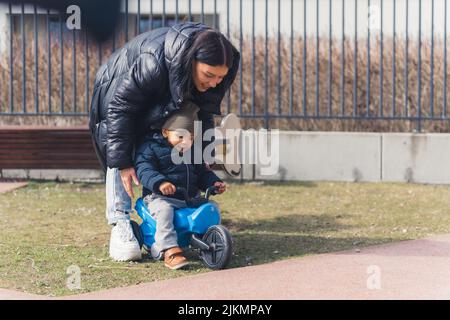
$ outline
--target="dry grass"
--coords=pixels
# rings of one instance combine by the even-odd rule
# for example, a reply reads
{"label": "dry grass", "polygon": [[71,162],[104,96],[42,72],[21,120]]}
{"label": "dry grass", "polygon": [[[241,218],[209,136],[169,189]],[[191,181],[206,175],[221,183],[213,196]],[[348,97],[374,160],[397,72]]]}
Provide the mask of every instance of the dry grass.
{"label": "dry grass", "polygon": [[[380,116],[418,116],[418,44],[410,40],[408,54],[408,94],[406,98],[405,77],[406,62],[405,41],[399,38],[396,45],[395,60],[392,39],[384,38],[383,64],[383,100],[380,104],[380,39],[371,39],[370,65],[368,65],[366,40],[358,41],[358,55],[354,56],[354,40],[345,40],[343,53],[341,40],[332,39],[331,61],[329,57],[329,40],[325,38],[320,39],[318,57],[318,74],[316,70],[316,40],[310,37],[306,41],[306,76],[303,80],[303,50],[305,43],[303,37],[294,37],[293,44],[292,77],[293,82],[292,99],[292,114],[303,114],[303,94],[302,85],[305,80],[305,108],[308,115],[357,116]],[[112,52],[112,41],[99,48],[95,43],[88,43],[88,56],[85,55],[85,36],[77,33],[74,52],[71,36],[64,42],[62,62],[60,44],[53,39],[50,51],[51,81],[48,76],[48,52],[46,40],[39,42],[38,65],[39,87],[35,88],[34,36],[28,29],[25,53],[26,61],[26,102],[24,107],[22,96],[22,49],[20,36],[14,37],[13,76],[13,96],[14,110],[35,112],[35,94],[38,93],[40,111],[45,112],[51,111],[59,113],[63,104],[65,112],[85,112],[90,103],[89,99],[96,71],[100,64],[99,49],[102,53],[102,63]],[[242,43],[242,102],[239,98],[241,73],[237,77],[230,95],[231,112],[239,112],[240,104],[244,114],[263,114],[266,106],[269,112],[275,114],[280,110],[282,114],[288,114],[290,106],[290,74],[291,66],[289,38],[282,38],[280,45],[280,69],[278,69],[277,38],[268,38],[267,75],[267,97],[265,90],[266,79],[265,66],[265,41],[262,36],[255,39],[255,69],[252,68],[252,39],[246,36]],[[416,126],[416,121],[334,120],[284,120],[270,120],[270,127],[290,130],[385,131],[412,131]],[[424,42],[422,46],[422,117],[443,115],[444,71],[443,42],[436,41],[434,51],[434,92],[431,92],[432,64],[430,43]],[[62,125],[87,123],[87,117],[55,119],[51,117],[15,117],[2,119],[3,123],[53,124]],[[0,112],[8,112],[10,107],[9,81],[10,75],[8,56],[2,56],[0,60]],[[444,121],[424,122],[425,130],[435,132],[448,132],[450,127]],[[263,121],[243,119],[244,128],[263,126]],[[366,104],[368,68],[371,75],[370,80],[369,109]],[[123,34],[116,37],[116,48],[120,47],[125,41]],[[60,92],[61,70],[63,70],[64,92]],[[254,102],[252,105],[252,76],[254,70]],[[232,36],[233,43],[239,48],[239,37]],[[357,80],[354,84],[355,58],[357,67]],[[89,78],[89,89],[86,95],[86,74]],[[396,70],[395,82],[392,77],[394,61]],[[344,59],[343,78],[341,80],[341,63]],[[224,99],[223,110],[227,110],[228,100]],[[434,111],[431,113],[431,96],[434,100]],[[50,106],[48,88],[49,81],[51,85]],[[396,104],[396,110],[392,109],[393,100]],[[316,93],[316,80],[320,90]],[[72,62],[75,53],[76,67]],[[331,92],[327,89],[330,80]],[[77,91],[72,90],[75,82]],[[331,62],[331,74],[329,70],[329,61]],[[278,105],[278,91],[281,99]]]}
{"label": "dry grass", "polygon": [[[303,114],[303,92],[302,85],[304,80],[306,102],[305,107],[307,115],[336,116],[389,116],[394,115],[400,117],[409,116],[418,117],[418,70],[419,60],[417,43],[409,42],[408,51],[408,94],[406,99],[406,62],[406,42],[401,39],[396,40],[395,60],[392,39],[385,38],[383,44],[383,80],[380,88],[381,75],[380,52],[381,40],[371,38],[370,65],[368,65],[368,53],[366,40],[361,40],[357,43],[356,72],[356,91],[354,91],[355,79],[355,70],[354,41],[346,39],[343,53],[341,40],[332,39],[331,60],[329,53],[329,39],[321,39],[319,43],[318,62],[318,74],[316,70],[316,41],[313,37],[306,40],[306,72],[303,80],[303,53],[305,42],[299,37],[293,40],[292,79],[293,79],[292,102],[293,114]],[[289,38],[281,39],[280,72],[278,69],[277,39],[268,39],[268,93],[265,97],[265,47],[264,38],[257,38],[255,46],[255,80],[254,102],[256,114],[263,114],[266,103],[269,113],[278,114],[278,90],[280,90],[280,109],[282,114],[288,114],[290,106],[290,77],[291,63]],[[430,43],[423,43],[421,68],[422,76],[421,117],[441,116],[443,112],[444,90],[444,51],[442,42],[436,41],[434,49],[434,90],[432,95],[431,85],[432,63]],[[294,130],[355,131],[410,131],[416,127],[416,123],[411,121],[339,120],[307,120],[271,120],[270,127]],[[247,38],[243,42],[243,78],[242,109],[244,113],[252,113],[252,48],[251,39]],[[423,124],[427,131],[448,132],[449,126],[443,120]],[[239,106],[239,80],[233,84],[233,93],[231,97],[231,106]],[[366,105],[368,68],[370,72],[369,109]],[[245,121],[248,127],[255,126],[255,121]],[[431,112],[431,97],[434,97],[434,113]],[[343,76],[341,80],[342,59],[344,60]],[[381,105],[380,97],[381,87],[383,92],[383,100]],[[393,82],[394,61],[396,76]],[[396,105],[395,112],[392,107],[394,100]],[[278,71],[281,79],[278,87]],[[327,89],[330,80],[331,92]],[[329,70],[329,61],[331,61],[331,74]],[[317,93],[316,82],[319,84]],[[343,95],[340,93],[343,85]],[[240,45],[236,39],[235,44]]]}
{"label": "dry grass", "polygon": [[[47,46],[47,41],[38,40],[38,48],[37,65],[35,59],[35,40],[33,35],[30,31],[26,34],[25,61],[25,77],[23,74],[24,66],[22,62],[22,44],[20,36],[15,37],[13,43],[13,80],[12,85],[13,93],[12,104],[15,112],[21,112],[36,113],[36,99],[39,103],[38,112],[47,113],[51,112],[57,114],[63,111],[67,113],[86,113],[90,106],[90,100],[93,88],[93,84],[98,67],[113,51],[112,43],[104,44],[100,47],[94,43],[86,43],[86,38],[84,34],[76,34],[75,41],[70,37],[65,38],[62,48],[56,38],[52,37],[50,51]],[[1,122],[7,124],[28,124],[83,125],[87,124],[88,120],[86,116],[71,117],[51,116],[15,116],[13,117],[2,117]],[[11,103],[10,84],[11,71],[9,57],[3,55],[0,59],[0,112],[9,112]],[[116,46],[122,45],[125,41],[123,35],[116,38]],[[38,77],[38,86],[35,85],[36,72]],[[23,88],[27,94],[23,100]],[[84,52],[87,45],[88,55]],[[23,78],[25,78],[25,89],[23,85]],[[99,52],[103,53],[100,61]],[[62,83],[64,91],[60,90]],[[49,59],[50,61],[50,74],[49,71]]]}

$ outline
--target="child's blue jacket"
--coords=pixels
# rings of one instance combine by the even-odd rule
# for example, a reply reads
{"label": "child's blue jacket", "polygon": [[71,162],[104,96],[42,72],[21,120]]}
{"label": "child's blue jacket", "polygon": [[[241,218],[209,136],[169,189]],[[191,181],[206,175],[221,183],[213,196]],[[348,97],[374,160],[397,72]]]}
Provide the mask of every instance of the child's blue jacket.
{"label": "child's blue jacket", "polygon": [[[212,170],[207,169],[204,163],[200,164],[188,164],[184,161],[180,164],[176,164],[172,161],[171,154],[173,148],[160,132],[153,131],[146,136],[136,150],[134,161],[137,175],[143,187],[143,197],[151,193],[161,194],[159,187],[162,182],[168,181],[175,185],[175,187],[182,187],[186,189],[190,197],[196,196],[200,190],[204,191],[218,181],[223,182]],[[182,194],[178,192],[171,196],[183,200],[185,199]],[[190,151],[193,153],[193,146]],[[195,162],[192,159],[191,163]]]}

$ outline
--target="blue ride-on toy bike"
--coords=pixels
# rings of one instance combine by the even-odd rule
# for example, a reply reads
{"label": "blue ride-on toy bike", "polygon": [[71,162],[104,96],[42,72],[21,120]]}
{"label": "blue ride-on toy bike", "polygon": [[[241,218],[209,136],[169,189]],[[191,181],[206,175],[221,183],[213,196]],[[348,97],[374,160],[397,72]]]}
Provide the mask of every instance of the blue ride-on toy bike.
{"label": "blue ride-on toy bike", "polygon": [[[212,186],[207,189],[204,196],[189,198],[187,191],[183,188],[177,188],[177,192],[181,192],[186,200],[188,207],[175,210],[174,215],[174,226],[177,233],[179,247],[185,248],[190,247],[199,251],[199,256],[204,265],[213,270],[226,268],[230,261],[232,256],[232,239],[230,233],[224,226],[220,225],[221,220],[220,211],[216,203],[209,201],[209,197],[216,194],[216,187]],[[136,221],[131,221],[133,231],[141,247],[150,252],[151,245],[155,242],[154,236],[156,231],[156,221],[152,216],[143,199],[139,198],[135,205],[135,210],[142,220],[140,226]]]}

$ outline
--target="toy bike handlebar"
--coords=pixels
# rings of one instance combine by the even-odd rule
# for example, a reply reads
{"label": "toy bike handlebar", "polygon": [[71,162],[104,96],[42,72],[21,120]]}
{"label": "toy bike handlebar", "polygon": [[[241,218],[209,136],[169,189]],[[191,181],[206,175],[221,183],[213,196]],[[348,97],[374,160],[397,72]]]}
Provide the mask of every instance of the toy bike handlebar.
{"label": "toy bike handlebar", "polygon": [[[211,195],[216,195],[217,193],[218,188],[216,186],[212,186],[208,188],[207,188],[205,192],[205,199],[208,200]],[[186,201],[190,201],[191,200],[186,189],[182,187],[177,187],[176,190],[176,192],[178,192],[182,193]]]}
{"label": "toy bike handlebar", "polygon": [[210,194],[211,195],[217,195],[218,187],[214,186],[210,186],[212,187],[207,188],[205,192],[205,198],[208,199],[209,199]]}

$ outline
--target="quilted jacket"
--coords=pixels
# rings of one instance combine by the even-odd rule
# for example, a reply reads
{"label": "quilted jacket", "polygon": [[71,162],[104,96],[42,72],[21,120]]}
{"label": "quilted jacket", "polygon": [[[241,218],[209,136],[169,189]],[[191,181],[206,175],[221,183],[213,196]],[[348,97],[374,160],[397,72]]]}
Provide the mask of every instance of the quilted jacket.
{"label": "quilted jacket", "polygon": [[[174,26],[155,29],[139,35],[117,50],[111,55],[107,62],[100,67],[96,75],[91,103],[90,119],[89,124],[96,152],[104,170],[108,167],[121,169],[133,166],[133,156],[135,145],[151,130],[159,129],[167,118],[182,105],[185,98],[181,89],[180,80],[180,75],[184,70],[180,59],[193,42],[197,33],[210,27],[200,23],[185,22]],[[200,94],[195,102],[200,108],[198,115],[204,131],[214,126],[213,115],[221,115],[220,106],[225,94],[235,79],[239,65],[240,53],[233,47],[234,56],[233,65],[224,79],[218,86]]]}

